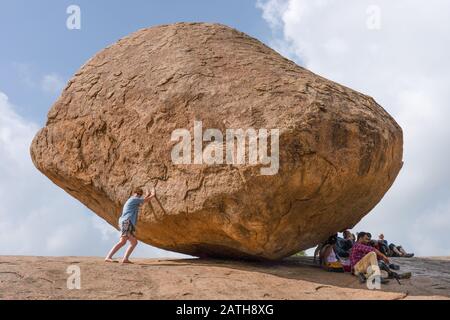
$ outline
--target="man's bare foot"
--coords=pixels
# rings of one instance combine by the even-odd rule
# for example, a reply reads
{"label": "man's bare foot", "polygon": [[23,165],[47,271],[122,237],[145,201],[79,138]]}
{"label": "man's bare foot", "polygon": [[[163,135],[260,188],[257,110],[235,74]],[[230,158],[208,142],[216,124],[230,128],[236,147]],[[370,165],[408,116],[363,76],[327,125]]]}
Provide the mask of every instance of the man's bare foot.
{"label": "man's bare foot", "polygon": [[122,260],[121,263],[124,264],[132,264],[134,263],[129,260]]}
{"label": "man's bare foot", "polygon": [[113,263],[118,262],[110,258],[105,258],[105,260],[103,261]]}

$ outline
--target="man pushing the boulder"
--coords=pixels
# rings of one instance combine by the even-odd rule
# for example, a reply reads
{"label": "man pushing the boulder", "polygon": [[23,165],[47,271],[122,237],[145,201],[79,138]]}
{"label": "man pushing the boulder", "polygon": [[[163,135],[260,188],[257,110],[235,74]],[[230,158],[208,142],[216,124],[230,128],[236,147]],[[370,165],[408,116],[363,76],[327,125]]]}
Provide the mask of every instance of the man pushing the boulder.
{"label": "man pushing the boulder", "polygon": [[127,200],[123,208],[122,214],[119,220],[119,227],[121,232],[121,236],[119,241],[111,250],[105,259],[105,262],[114,262],[113,257],[115,253],[119,250],[126,244],[127,240],[130,242],[130,246],[128,247],[122,260],[122,263],[132,263],[129,259],[131,254],[137,245],[138,242],[135,236],[135,228],[137,221],[139,209],[142,204],[146,202],[149,202],[151,198],[155,196],[155,190],[153,187],[149,194],[147,191],[145,197],[142,188],[136,188],[133,192],[132,196]]}

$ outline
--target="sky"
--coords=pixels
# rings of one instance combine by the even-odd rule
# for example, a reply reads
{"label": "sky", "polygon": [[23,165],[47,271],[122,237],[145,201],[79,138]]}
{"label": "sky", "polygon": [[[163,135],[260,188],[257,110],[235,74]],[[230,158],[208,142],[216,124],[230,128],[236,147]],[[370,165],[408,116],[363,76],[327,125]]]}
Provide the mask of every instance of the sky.
{"label": "sky", "polygon": [[[449,148],[450,128],[447,124],[449,114],[450,54],[450,3],[438,0],[423,1],[415,0],[259,0],[133,1],[50,1],[3,0],[0,9],[0,150],[0,255],[72,255],[103,256],[118,238],[117,231],[55,185],[33,167],[29,154],[29,146],[37,130],[44,125],[48,111],[71,76],[95,53],[130,33],[145,27],[183,21],[219,22],[238,29],[258,39],[297,63],[320,75],[372,96],[397,120],[404,130],[404,166],[395,183],[380,203],[355,227],[353,231],[369,231],[376,235],[383,231],[387,239],[421,256],[450,255],[450,242],[446,239],[450,229],[450,152]],[[136,249],[135,257],[179,257],[182,256],[142,244]],[[81,15],[81,29],[69,30],[66,24],[69,15],[66,11],[70,5],[78,5]]]}

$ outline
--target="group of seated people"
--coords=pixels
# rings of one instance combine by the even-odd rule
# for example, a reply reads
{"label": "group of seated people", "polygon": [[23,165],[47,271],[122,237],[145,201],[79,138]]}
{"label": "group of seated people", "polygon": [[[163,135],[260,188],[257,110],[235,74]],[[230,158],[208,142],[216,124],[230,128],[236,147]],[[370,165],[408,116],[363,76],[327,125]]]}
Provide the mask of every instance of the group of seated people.
{"label": "group of seated people", "polygon": [[351,272],[358,277],[361,282],[365,282],[374,272],[379,272],[381,283],[386,283],[393,278],[397,279],[411,278],[411,273],[406,273],[400,274],[396,272],[400,269],[399,265],[392,263],[388,257],[405,257],[409,258],[415,255],[407,252],[401,247],[394,244],[390,244],[384,239],[384,235],[380,234],[378,240],[372,240],[371,234],[367,232],[359,232],[356,237],[348,230],[344,230],[341,237],[336,234],[331,236],[323,243],[318,246],[314,254],[314,261],[316,261],[318,255],[320,264],[326,271],[345,272]]}

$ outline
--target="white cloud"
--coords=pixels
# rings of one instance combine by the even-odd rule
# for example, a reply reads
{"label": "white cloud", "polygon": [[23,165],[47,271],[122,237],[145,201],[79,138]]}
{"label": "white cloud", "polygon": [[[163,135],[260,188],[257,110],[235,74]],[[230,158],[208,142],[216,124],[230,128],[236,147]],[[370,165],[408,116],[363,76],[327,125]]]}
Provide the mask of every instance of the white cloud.
{"label": "white cloud", "polygon": [[[372,96],[392,114],[404,130],[404,166],[394,185],[382,201],[355,229],[382,232],[393,242],[402,243],[407,249],[414,250],[420,255],[449,255],[450,245],[446,238],[450,231],[450,187],[449,150],[450,129],[448,125],[450,93],[448,89],[450,82],[450,41],[450,21],[448,17],[450,3],[436,0],[426,2],[416,0],[349,0],[345,1],[333,0],[312,1],[302,0],[259,0],[256,5],[263,11],[263,16],[273,29],[274,37],[270,45],[283,54],[316,73]],[[372,6],[379,7],[380,28],[374,30],[367,27],[373,13],[378,10],[366,10]]]}
{"label": "white cloud", "polygon": [[[0,244],[0,255],[79,255],[104,256],[118,238],[117,231],[59,188],[53,184],[33,166],[29,153],[29,146],[38,128],[37,124],[26,120],[15,113],[13,105],[9,101],[7,95],[0,91]],[[133,256],[150,257],[175,257],[180,255],[160,250],[141,243],[137,248]]]}
{"label": "white cloud", "polygon": [[12,63],[12,65],[16,72],[20,81],[29,87],[35,87],[36,85],[35,81],[33,79],[33,71],[31,65],[24,63],[20,63],[14,62],[16,63]]}
{"label": "white cloud", "polygon": [[15,70],[20,81],[29,88],[38,89],[47,94],[55,95],[61,92],[65,85],[67,81],[60,75],[54,72],[45,74],[39,73],[35,67],[31,64],[14,62],[12,65]]}
{"label": "white cloud", "polygon": [[61,92],[65,85],[65,83],[64,79],[60,76],[54,73],[44,75],[41,81],[41,86],[43,91],[48,93],[55,94]]}

